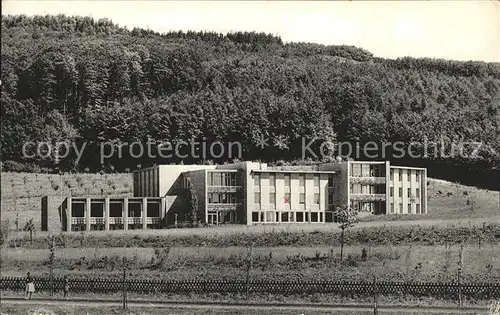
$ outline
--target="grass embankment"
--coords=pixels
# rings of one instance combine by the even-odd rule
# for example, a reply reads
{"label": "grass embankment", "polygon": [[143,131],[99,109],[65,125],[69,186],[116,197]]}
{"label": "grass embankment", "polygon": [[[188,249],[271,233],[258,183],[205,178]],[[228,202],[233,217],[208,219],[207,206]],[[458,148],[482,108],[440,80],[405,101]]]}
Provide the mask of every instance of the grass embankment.
{"label": "grass embankment", "polygon": [[[188,233],[197,229],[165,231],[160,230],[143,232],[139,231],[126,231],[86,233],[62,233],[56,236],[56,245],[63,248],[90,247],[104,248],[109,247],[201,247],[215,247],[248,246],[253,245],[258,247],[297,246],[337,246],[340,242],[340,230],[333,224],[328,226],[324,225],[318,227],[310,225],[304,231],[290,225],[290,231],[282,226],[268,228],[260,233],[254,233],[253,229],[244,230],[228,227],[227,231],[224,227],[211,229],[212,233]],[[358,227],[348,230],[345,236],[345,245],[394,245],[423,245],[427,246],[451,244],[459,244],[500,243],[500,225],[475,220],[475,224],[446,225],[442,226],[438,224],[425,226],[393,223],[384,225],[376,224],[364,226],[360,223]],[[9,247],[21,247],[25,249],[34,249],[47,248],[47,237],[35,237],[32,244],[26,234],[19,238],[11,238],[8,243]]]}
{"label": "grass embankment", "polygon": [[[56,253],[55,268],[58,275],[67,274],[79,277],[120,277],[123,256],[130,262],[133,277],[146,278],[179,279],[245,279],[248,262],[248,250],[253,243],[253,279],[335,280],[363,281],[374,275],[382,281],[408,281],[447,282],[456,280],[456,271],[460,248],[463,244],[464,269],[463,280],[467,282],[485,282],[500,281],[500,225],[485,224],[481,226],[461,227],[421,227],[415,226],[358,228],[347,232],[344,260],[340,262],[339,231],[286,232],[282,231],[255,233],[231,233],[216,235],[179,235],[101,234],[63,234],[56,237]],[[2,274],[20,276],[29,270],[39,275],[49,273],[47,239],[37,238],[31,246],[27,240],[21,242],[9,241],[10,246],[22,244],[22,248],[4,248],[2,255]]]}

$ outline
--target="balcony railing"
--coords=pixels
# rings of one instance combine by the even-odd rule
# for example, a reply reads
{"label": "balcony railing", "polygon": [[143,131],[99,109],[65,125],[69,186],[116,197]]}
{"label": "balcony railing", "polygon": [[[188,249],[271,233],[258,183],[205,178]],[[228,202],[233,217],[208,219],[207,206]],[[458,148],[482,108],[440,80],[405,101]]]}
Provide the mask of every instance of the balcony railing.
{"label": "balcony railing", "polygon": [[208,210],[222,210],[220,211],[227,210],[234,210],[243,204],[239,203],[232,203],[224,204],[218,203],[220,204],[209,203],[207,206]]}
{"label": "balcony railing", "polygon": [[207,191],[208,193],[213,192],[236,192],[240,191],[243,187],[241,185],[239,186],[207,186]]}
{"label": "balcony railing", "polygon": [[362,201],[385,201],[386,199],[386,194],[350,194],[350,198],[351,200]]}
{"label": "balcony railing", "polygon": [[377,184],[385,184],[386,182],[386,177],[371,177],[355,176],[351,176],[350,178],[350,182],[354,184],[366,184],[370,185]]}

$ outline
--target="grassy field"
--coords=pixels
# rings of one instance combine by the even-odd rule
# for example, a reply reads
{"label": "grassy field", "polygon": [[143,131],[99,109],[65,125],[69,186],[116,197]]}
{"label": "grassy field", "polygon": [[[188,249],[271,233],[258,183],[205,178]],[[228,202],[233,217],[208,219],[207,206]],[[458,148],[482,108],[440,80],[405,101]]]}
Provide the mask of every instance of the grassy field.
{"label": "grassy field", "polygon": [[[257,247],[253,249],[252,256],[253,264],[252,277],[256,280],[301,280],[335,280],[362,281],[375,275],[382,281],[400,281],[451,282],[456,280],[456,269],[460,249],[459,245],[441,246],[369,246],[358,245],[345,247],[344,260],[340,261],[340,247],[319,246],[315,247]],[[130,264],[130,276],[136,278],[181,280],[192,279],[245,279],[249,248],[236,246],[223,248],[203,247],[170,247],[164,259],[151,248],[63,248],[56,251],[55,273],[59,276],[66,274],[72,277],[104,277],[121,278],[122,257],[127,257]],[[495,244],[483,244],[480,248],[476,246],[465,246],[463,250],[463,280],[469,282],[500,282],[500,247]],[[49,271],[48,259],[49,251],[44,249],[23,250],[19,249],[9,249],[2,252],[2,276],[24,276],[27,269],[36,275],[48,275]],[[363,249],[367,253],[363,257]]]}

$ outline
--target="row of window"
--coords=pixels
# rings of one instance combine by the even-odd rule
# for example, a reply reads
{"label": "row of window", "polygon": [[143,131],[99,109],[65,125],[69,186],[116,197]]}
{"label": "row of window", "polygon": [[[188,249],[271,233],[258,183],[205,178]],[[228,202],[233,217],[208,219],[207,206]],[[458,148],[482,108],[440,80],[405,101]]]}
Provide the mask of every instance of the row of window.
{"label": "row of window", "polygon": [[[72,203],[71,210],[71,216],[75,218],[81,218],[85,217],[86,207],[85,203],[81,202]],[[128,202],[128,217],[142,217],[142,203],[136,202]],[[90,217],[104,217],[104,203],[96,202],[92,202],[90,209]],[[123,204],[110,202],[109,207],[109,217],[123,217]],[[147,217],[160,217],[160,204],[147,202]]]}
{"label": "row of window", "polygon": [[260,223],[287,222],[293,223],[294,222],[300,223],[307,222],[316,223],[323,222],[323,214],[322,212],[288,211],[256,211],[252,213],[252,222],[256,223]]}
{"label": "row of window", "polygon": [[385,184],[374,185],[358,184],[351,184],[350,190],[352,194],[385,194],[386,191]]}
{"label": "row of window", "polygon": [[[276,175],[274,174],[269,174],[269,186],[271,187],[275,187],[276,185]],[[261,175],[259,174],[255,174],[254,177],[254,186],[256,187],[260,187],[261,179]],[[290,174],[286,174],[285,173],[284,178],[285,187],[290,187],[291,181],[291,176]],[[314,187],[319,187],[320,183],[320,176],[318,175],[314,175],[313,177]],[[301,174],[303,175],[299,175],[299,186],[301,187],[305,187],[305,174]],[[329,176],[328,179],[328,187],[333,187],[334,180],[333,176]]]}
{"label": "row of window", "polygon": [[[272,204],[276,204],[277,202],[276,197],[276,193],[272,192],[274,193],[269,193],[269,203]],[[291,202],[291,194],[289,193],[284,193],[283,202],[285,204],[290,204]],[[261,193],[255,191],[254,196],[254,203],[259,204],[261,203]],[[299,193],[299,204],[305,204],[305,193]],[[320,204],[320,194],[318,193],[314,193],[314,204]],[[333,199],[333,195],[331,195],[332,201]]]}
{"label": "row of window", "polygon": [[[396,169],[390,172],[390,179],[393,180],[396,172],[398,179],[399,182],[403,181],[403,170],[401,169]],[[420,180],[420,171],[412,170],[407,170],[407,178],[409,182],[411,178],[411,174],[415,173],[416,181],[419,182]]]}
{"label": "row of window", "polygon": [[[415,192],[415,196],[413,196],[411,192],[411,188],[407,188],[407,197],[411,198],[414,197],[417,199],[420,199],[420,189],[418,188],[416,188]],[[401,187],[399,187],[398,193],[398,197],[403,197],[403,188]],[[390,197],[393,197],[394,195],[394,187],[390,187]]]}
{"label": "row of window", "polygon": [[[403,203],[399,203],[398,205],[398,209],[396,211],[394,203],[391,203],[390,206],[390,213],[395,214],[393,213],[398,213],[402,214],[403,212]],[[420,204],[415,204],[415,210],[416,214],[420,214],[421,213],[421,209]],[[410,202],[408,205],[408,212],[410,213],[411,208],[412,204]]]}
{"label": "row of window", "polygon": [[236,193],[232,192],[233,193],[219,193],[213,192],[215,193],[208,193],[208,203],[211,204],[233,204],[237,203]]}
{"label": "row of window", "polygon": [[367,164],[351,163],[350,176],[357,177],[385,177],[385,165],[379,164]]}
{"label": "row of window", "polygon": [[240,185],[239,180],[239,174],[234,172],[226,172],[228,173],[220,172],[209,172],[207,175],[207,180],[208,186],[236,186]]}

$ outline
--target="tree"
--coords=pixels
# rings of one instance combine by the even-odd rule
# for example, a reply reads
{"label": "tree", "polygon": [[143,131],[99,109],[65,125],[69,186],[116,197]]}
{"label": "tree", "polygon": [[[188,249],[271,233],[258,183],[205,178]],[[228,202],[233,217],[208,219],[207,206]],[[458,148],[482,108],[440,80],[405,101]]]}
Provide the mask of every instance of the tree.
{"label": "tree", "polygon": [[35,230],[35,226],[34,223],[33,218],[30,218],[26,223],[23,229],[25,231],[29,231],[30,239],[30,245],[32,245],[33,239],[33,231]]}
{"label": "tree", "polygon": [[53,270],[55,259],[55,249],[56,251],[55,242],[55,236],[52,235],[47,238],[47,244],[49,248],[49,255],[48,260],[50,267],[50,275],[49,275],[51,286],[51,294],[52,296],[54,291],[53,278]]}
{"label": "tree", "polygon": [[343,252],[345,237],[345,231],[349,228],[353,227],[358,221],[358,211],[354,208],[347,205],[343,205],[345,206],[340,206],[336,208],[335,214],[335,218],[338,225],[341,230],[341,255],[340,259],[343,260]]}

